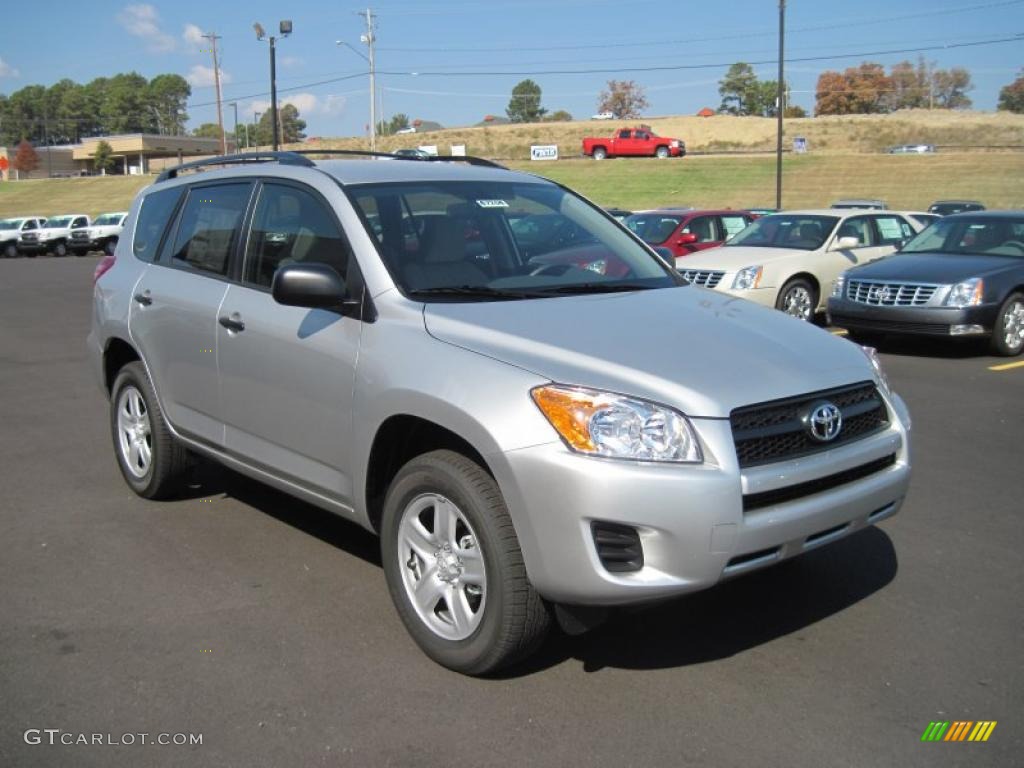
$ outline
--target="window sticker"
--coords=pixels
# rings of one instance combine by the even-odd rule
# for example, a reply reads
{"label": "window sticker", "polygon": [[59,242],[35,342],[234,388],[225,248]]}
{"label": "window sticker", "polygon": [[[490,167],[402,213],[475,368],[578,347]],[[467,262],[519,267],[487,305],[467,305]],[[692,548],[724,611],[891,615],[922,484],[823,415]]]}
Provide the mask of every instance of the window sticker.
{"label": "window sticker", "polygon": [[877,218],[876,223],[884,240],[898,240],[902,239],[902,233],[899,220],[892,218]]}
{"label": "window sticker", "polygon": [[479,199],[475,201],[479,207],[487,209],[502,208],[507,208],[510,206],[506,201],[498,199],[485,199],[481,200]]}

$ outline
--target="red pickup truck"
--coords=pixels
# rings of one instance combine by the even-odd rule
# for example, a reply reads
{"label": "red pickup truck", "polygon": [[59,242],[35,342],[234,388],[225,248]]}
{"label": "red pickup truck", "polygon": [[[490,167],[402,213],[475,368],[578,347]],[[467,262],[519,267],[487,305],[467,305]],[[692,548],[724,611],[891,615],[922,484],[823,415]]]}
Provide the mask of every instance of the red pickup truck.
{"label": "red pickup truck", "polygon": [[685,143],[678,139],[657,136],[649,126],[643,125],[636,128],[620,128],[610,137],[583,138],[583,154],[597,160],[618,156],[652,156],[660,158],[673,157],[681,157],[686,154]]}

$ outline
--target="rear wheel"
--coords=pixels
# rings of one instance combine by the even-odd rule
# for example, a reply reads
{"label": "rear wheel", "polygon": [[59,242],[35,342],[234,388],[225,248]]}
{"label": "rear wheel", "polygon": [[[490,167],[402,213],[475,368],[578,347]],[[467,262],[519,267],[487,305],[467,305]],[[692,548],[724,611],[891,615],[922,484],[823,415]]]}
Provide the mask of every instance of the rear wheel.
{"label": "rear wheel", "polygon": [[404,625],[422,650],[435,661],[455,671],[475,675],[488,673],[527,655],[542,642],[550,622],[549,610],[528,580],[519,544],[503,498],[493,478],[475,462],[455,452],[440,449],[413,459],[399,471],[387,492],[381,530],[382,561],[389,591]]}
{"label": "rear wheel", "polygon": [[991,347],[994,353],[1003,356],[1016,356],[1024,350],[1024,294],[1016,293],[1010,295],[1002,305],[996,320],[991,341]]}
{"label": "rear wheel", "polygon": [[18,256],[18,252],[16,244],[10,243],[5,245],[3,251],[4,257],[9,258],[15,258]]}
{"label": "rear wheel", "polygon": [[669,148],[662,146],[656,147],[655,155],[657,158],[662,159],[669,157]]}
{"label": "rear wheel", "polygon": [[161,411],[151,384],[142,363],[137,361],[125,365],[118,374],[112,389],[110,423],[115,453],[124,479],[139,496],[151,499],[166,498],[178,489],[181,476],[192,463],[188,452],[172,435]]}
{"label": "rear wheel", "polygon": [[817,291],[811,282],[804,278],[794,278],[785,284],[779,294],[776,303],[776,308],[793,317],[809,322],[813,321],[817,302]]}
{"label": "rear wheel", "polygon": [[68,255],[68,250],[67,245],[63,242],[59,242],[53,246],[53,252],[54,256],[60,257],[64,257]]}
{"label": "rear wheel", "polygon": [[607,156],[607,151],[602,147],[598,147],[593,150],[592,154],[593,160],[604,160]]}

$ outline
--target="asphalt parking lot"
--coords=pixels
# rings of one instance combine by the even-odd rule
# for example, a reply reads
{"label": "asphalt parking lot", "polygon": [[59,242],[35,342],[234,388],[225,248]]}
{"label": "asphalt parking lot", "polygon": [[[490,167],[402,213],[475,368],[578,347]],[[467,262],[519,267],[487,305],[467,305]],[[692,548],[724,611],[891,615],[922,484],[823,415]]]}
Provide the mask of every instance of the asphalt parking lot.
{"label": "asphalt parking lot", "polygon": [[[853,766],[1020,765],[1024,741],[1024,537],[1021,522],[1024,366],[990,370],[1007,362],[976,348],[904,342],[883,347],[884,365],[915,418],[915,476],[908,501],[897,518],[787,564],[656,608],[624,614],[588,637],[552,637],[537,658],[496,680],[462,678],[431,663],[413,644],[390,605],[373,536],[345,522],[222,469],[202,469],[187,500],[154,504],[134,497],[119,475],[111,450],[105,401],[88,371],[85,350],[95,258],[0,260],[0,766],[214,765],[219,766],[580,766]],[[59,745],[25,743],[27,729],[57,729],[72,734],[202,733],[202,745]],[[922,732],[932,720],[998,721],[987,743],[921,743]]]}

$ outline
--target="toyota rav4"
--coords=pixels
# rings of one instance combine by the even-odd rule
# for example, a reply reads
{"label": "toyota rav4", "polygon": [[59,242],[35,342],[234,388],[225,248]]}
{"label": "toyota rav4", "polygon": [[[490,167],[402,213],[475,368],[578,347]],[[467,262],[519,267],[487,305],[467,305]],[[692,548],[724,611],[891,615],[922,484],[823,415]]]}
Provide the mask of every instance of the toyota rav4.
{"label": "toyota rav4", "polygon": [[[610,606],[648,602],[699,590],[828,544],[896,514],[908,489],[910,419],[871,351],[764,307],[692,285],[607,213],[558,184],[471,158],[386,162],[358,159],[312,161],[306,155],[280,153],[215,159],[166,171],[135,199],[114,256],[98,269],[89,346],[97,378],[108,398],[113,451],[126,483],[139,495],[152,500],[174,494],[193,458],[202,455],[379,533],[384,575],[399,615],[418,645],[436,661],[458,671],[481,675],[534,650],[553,620],[572,632],[592,626]],[[569,245],[622,267],[611,274],[530,252],[515,222],[526,216],[558,217],[576,233]]]}

